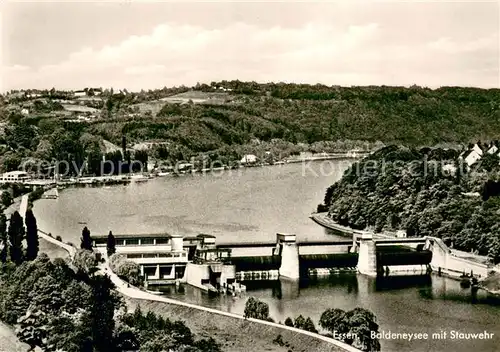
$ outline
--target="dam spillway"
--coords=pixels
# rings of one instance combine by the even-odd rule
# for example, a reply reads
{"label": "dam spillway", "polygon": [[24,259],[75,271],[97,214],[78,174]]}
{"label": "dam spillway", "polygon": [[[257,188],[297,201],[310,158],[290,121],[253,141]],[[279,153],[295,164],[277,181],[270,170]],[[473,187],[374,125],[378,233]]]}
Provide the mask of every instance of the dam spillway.
{"label": "dam spillway", "polygon": [[311,269],[316,269],[321,268],[325,269],[334,268],[355,268],[357,264],[359,255],[356,253],[339,253],[335,254],[317,254],[299,255],[300,270],[304,272]]}
{"label": "dam spillway", "polygon": [[425,239],[421,238],[385,239],[377,246],[376,241],[371,241],[372,252],[362,251],[363,241],[356,237],[349,241],[331,241],[297,242],[295,235],[277,234],[276,243],[226,243],[215,246],[222,250],[231,250],[231,257],[226,262],[233,264],[237,273],[242,272],[241,278],[253,279],[255,275],[249,273],[279,272],[279,276],[294,279],[322,275],[329,275],[336,272],[353,271],[358,271],[359,267],[368,264],[372,271],[366,274],[374,276],[415,275],[425,275],[429,273],[429,267],[432,257],[432,251],[424,249]]}
{"label": "dam spillway", "polygon": [[377,267],[386,266],[416,265],[429,265],[432,260],[432,252],[429,250],[420,250],[418,251],[410,248],[399,246],[391,246],[389,249],[384,246],[380,246],[377,249],[376,257],[377,256]]}
{"label": "dam spillway", "polygon": [[246,257],[232,257],[228,262],[235,266],[236,272],[254,271],[258,271],[279,270],[281,263],[281,257],[277,256],[248,256]]}

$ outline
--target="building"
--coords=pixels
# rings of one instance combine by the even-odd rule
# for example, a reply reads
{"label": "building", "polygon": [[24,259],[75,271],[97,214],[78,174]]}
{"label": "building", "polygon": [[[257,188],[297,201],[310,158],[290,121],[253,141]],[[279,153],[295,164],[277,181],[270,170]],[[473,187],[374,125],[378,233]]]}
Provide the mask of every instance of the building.
{"label": "building", "polygon": [[[116,242],[116,253],[126,256],[127,259],[139,264],[141,274],[145,279],[147,286],[169,284],[180,282],[189,284],[207,291],[214,291],[230,289],[230,286],[235,284],[235,270],[233,265],[225,265],[224,261],[230,257],[231,250],[225,249],[218,249],[215,244],[215,236],[209,235],[199,235],[195,237],[184,237],[165,234],[120,234],[114,235]],[[107,246],[107,236],[93,236],[93,244],[95,248]]]}
{"label": "building", "polygon": [[93,91],[93,95],[96,96],[98,96],[102,94],[102,89],[100,88],[90,88],[92,89],[89,89]]}
{"label": "building", "polygon": [[25,115],[29,115],[29,110],[25,108],[24,107],[21,111],[21,114],[27,116]]}
{"label": "building", "polygon": [[27,173],[23,171],[12,171],[10,172],[4,173],[2,176],[2,180],[5,184],[5,182],[10,183],[10,182],[15,183],[22,183],[30,179]]}
{"label": "building", "polygon": [[86,96],[86,92],[82,90],[78,91],[75,91],[74,94],[75,97],[81,97]]}
{"label": "building", "polygon": [[497,146],[493,144],[487,151],[488,154],[494,154],[498,152],[499,150]]}
{"label": "building", "polygon": [[244,155],[242,159],[239,161],[243,164],[253,164],[257,162],[257,157],[255,155],[251,154],[246,154],[248,155]]}
{"label": "building", "polygon": [[[179,236],[174,236],[166,234],[119,234],[114,236],[116,240],[116,253],[125,255],[127,259],[137,263],[140,267],[141,274],[147,281],[160,284],[178,281],[185,281],[185,276],[186,266],[188,262],[188,251],[183,248],[183,238]],[[95,247],[99,247],[106,246],[108,236],[94,236],[93,241]]]}
{"label": "building", "polygon": [[480,160],[483,154],[483,152],[481,148],[476,144],[474,144],[474,146],[470,149],[464,152],[460,155],[460,157],[469,167],[471,166],[479,160]]}

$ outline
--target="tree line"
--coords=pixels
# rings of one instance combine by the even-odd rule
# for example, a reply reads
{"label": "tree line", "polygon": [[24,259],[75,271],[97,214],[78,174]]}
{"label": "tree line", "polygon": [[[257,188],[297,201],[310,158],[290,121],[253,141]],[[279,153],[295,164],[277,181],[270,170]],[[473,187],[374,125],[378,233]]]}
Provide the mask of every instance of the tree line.
{"label": "tree line", "polygon": [[500,171],[498,156],[487,156],[495,162],[478,162],[468,168],[458,156],[459,152],[451,149],[429,148],[416,149],[397,146],[389,146],[354,164],[346,171],[341,180],[329,187],[326,192],[324,202],[321,208],[328,211],[328,216],[340,224],[357,229],[370,229],[376,232],[404,230],[408,236],[433,236],[441,238],[450,246],[457,249],[489,256],[494,263],[500,262],[500,226],[497,220],[500,209],[500,200],[497,183],[499,179]]}
{"label": "tree line", "polygon": [[[376,316],[370,311],[359,307],[349,311],[345,311],[337,308],[324,311],[320,317],[319,326],[323,329],[329,332],[328,336],[353,346],[363,351],[380,351],[380,344],[378,338],[372,338],[372,333],[377,333],[379,327],[376,321]],[[250,296],[246,301],[244,313],[245,318],[252,318],[269,321],[274,321],[269,315],[269,308],[268,304]],[[284,323],[287,326],[293,327],[314,333],[319,333],[313,321],[310,317],[304,318],[301,314],[294,319],[287,317]],[[280,334],[274,342],[280,345],[286,345]]]}
{"label": "tree line", "polygon": [[[36,233],[36,221],[30,209],[26,214],[26,230],[19,212],[13,213],[7,231],[5,215],[0,215],[1,254],[0,273],[0,320],[14,327],[17,335],[21,341],[27,343],[32,349],[39,347],[45,351],[61,351],[74,352],[89,351],[104,352],[139,351],[154,352],[166,349],[170,351],[215,352],[221,351],[219,344],[211,338],[205,339],[196,339],[193,333],[183,322],[166,319],[151,312],[143,313],[138,306],[134,312],[128,312],[122,297],[114,290],[114,286],[108,276],[100,274],[98,268],[98,258],[92,250],[92,240],[89,229],[85,227],[82,231],[80,248],[72,259],[68,260],[57,258],[52,261],[45,253],[38,254],[38,240],[32,241],[29,234]],[[28,244],[26,250],[21,246],[24,238]]]}

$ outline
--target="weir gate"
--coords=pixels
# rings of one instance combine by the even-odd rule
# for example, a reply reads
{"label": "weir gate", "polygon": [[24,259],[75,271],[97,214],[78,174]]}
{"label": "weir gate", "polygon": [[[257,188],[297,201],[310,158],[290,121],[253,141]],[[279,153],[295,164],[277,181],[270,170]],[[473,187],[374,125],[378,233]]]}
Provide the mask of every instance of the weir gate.
{"label": "weir gate", "polygon": [[322,276],[341,271],[356,271],[369,276],[427,275],[431,272],[432,251],[426,247],[427,238],[405,238],[375,239],[370,235],[354,235],[353,240],[335,241],[298,242],[295,235],[283,234],[276,234],[276,242],[260,243],[221,243],[215,245],[216,250],[225,251],[231,254],[223,258],[224,263],[234,265],[237,277],[241,281],[275,279],[282,277],[293,279],[314,276]]}

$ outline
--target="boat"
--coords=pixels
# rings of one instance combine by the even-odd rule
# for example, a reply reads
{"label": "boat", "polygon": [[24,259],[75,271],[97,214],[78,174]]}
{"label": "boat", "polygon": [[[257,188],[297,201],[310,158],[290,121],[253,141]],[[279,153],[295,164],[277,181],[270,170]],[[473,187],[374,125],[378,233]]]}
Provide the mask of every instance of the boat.
{"label": "boat", "polygon": [[142,174],[138,174],[136,175],[132,175],[131,177],[131,181],[134,182],[145,182],[149,180],[150,179],[146,176]]}

